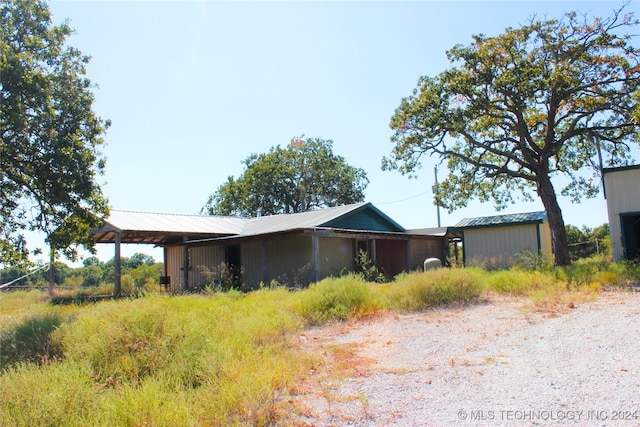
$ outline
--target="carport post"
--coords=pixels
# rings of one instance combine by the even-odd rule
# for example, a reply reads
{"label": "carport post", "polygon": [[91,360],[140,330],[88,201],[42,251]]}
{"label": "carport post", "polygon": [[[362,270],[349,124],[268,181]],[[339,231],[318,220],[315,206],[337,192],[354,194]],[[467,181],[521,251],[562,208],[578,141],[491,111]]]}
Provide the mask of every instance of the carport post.
{"label": "carport post", "polygon": [[114,268],[114,297],[116,298],[120,296],[121,292],[121,235],[120,231],[115,231],[115,245]]}

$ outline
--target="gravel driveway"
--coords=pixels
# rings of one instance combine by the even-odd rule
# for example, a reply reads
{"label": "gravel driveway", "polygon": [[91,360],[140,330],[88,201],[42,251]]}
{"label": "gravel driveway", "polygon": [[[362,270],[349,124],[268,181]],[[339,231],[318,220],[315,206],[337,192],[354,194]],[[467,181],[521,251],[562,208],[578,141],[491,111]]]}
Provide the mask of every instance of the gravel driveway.
{"label": "gravel driveway", "polygon": [[[293,422],[300,426],[440,426],[461,425],[494,426],[567,425],[598,426],[603,425],[640,426],[640,293],[602,293],[597,301],[585,302],[551,311],[537,311],[525,301],[496,299],[479,305],[433,310],[415,314],[388,315],[350,324],[340,324],[309,330],[299,337],[303,350],[323,355],[324,361],[292,399],[298,413]],[[341,368],[345,372],[342,380],[335,379]]]}

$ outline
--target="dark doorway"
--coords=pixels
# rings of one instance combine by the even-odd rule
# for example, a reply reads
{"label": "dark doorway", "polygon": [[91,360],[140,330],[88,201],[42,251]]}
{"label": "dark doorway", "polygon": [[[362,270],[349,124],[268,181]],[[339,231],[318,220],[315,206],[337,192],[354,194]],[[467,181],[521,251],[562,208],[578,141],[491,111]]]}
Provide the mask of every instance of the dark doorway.
{"label": "dark doorway", "polygon": [[632,214],[621,214],[622,234],[622,242],[624,249],[624,255],[626,260],[636,260],[640,258],[640,213],[636,213]]}
{"label": "dark doorway", "polygon": [[229,245],[225,247],[225,261],[228,267],[231,278],[232,283],[234,287],[240,286],[241,282],[241,256],[240,245]]}

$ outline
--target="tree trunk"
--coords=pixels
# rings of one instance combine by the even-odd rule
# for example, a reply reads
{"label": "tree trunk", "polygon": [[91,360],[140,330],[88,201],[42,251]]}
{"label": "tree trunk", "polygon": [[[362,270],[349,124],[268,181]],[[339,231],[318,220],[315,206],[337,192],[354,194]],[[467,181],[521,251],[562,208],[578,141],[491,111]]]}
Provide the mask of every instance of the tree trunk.
{"label": "tree trunk", "polygon": [[538,174],[537,192],[545,208],[551,231],[554,254],[554,265],[559,266],[570,265],[567,236],[564,221],[554,188],[548,175]]}

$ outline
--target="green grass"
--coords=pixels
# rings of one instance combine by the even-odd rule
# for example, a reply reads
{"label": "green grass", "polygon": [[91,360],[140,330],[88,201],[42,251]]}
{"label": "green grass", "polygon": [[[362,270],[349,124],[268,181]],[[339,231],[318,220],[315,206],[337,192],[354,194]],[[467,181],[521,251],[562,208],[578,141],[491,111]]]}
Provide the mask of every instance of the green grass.
{"label": "green grass", "polygon": [[610,264],[592,260],[562,269],[490,271],[473,268],[457,270],[441,269],[424,273],[401,274],[391,284],[370,283],[356,275],[324,280],[304,290],[291,291],[281,287],[263,289],[245,294],[234,292],[172,296],[164,294],[149,294],[142,297],[63,306],[51,304],[45,294],[30,292],[0,293],[0,363],[0,425],[23,426],[66,426],[89,425],[150,426],[271,425],[285,418],[291,409],[285,397],[318,361],[297,349],[297,334],[307,326],[371,316],[383,312],[424,310],[444,305],[473,303],[492,294],[509,295],[543,305],[554,304],[578,294],[593,294],[610,287],[624,288],[628,281],[638,281],[638,268],[630,264]]}

